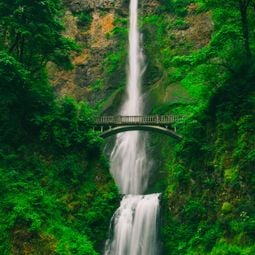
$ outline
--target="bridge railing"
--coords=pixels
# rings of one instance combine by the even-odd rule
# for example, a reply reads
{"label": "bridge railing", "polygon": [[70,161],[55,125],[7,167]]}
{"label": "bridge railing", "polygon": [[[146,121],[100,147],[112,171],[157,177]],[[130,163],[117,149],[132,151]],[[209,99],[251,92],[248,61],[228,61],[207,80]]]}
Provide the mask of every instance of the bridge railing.
{"label": "bridge railing", "polygon": [[146,116],[102,116],[97,118],[96,120],[96,124],[99,125],[129,125],[134,124],[139,125],[137,124],[144,125],[167,125],[172,124],[183,119],[185,117],[178,115],[150,115]]}

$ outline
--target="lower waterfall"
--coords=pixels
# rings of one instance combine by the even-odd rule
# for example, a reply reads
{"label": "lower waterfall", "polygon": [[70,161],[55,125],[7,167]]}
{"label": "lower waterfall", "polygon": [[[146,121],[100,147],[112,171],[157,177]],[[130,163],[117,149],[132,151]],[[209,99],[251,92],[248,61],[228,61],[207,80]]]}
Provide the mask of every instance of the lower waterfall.
{"label": "lower waterfall", "polygon": [[126,195],[123,199],[120,206],[114,215],[112,221],[113,231],[113,235],[112,239],[107,241],[105,255],[113,255],[111,254],[120,255],[153,255],[157,254],[157,221],[159,210],[159,198],[160,194],[144,195]]}
{"label": "lower waterfall", "polygon": [[[158,254],[157,230],[159,209],[159,200],[160,194],[143,195],[147,188],[149,180],[150,170],[150,161],[146,154],[146,148],[145,135],[137,131],[133,131],[117,135],[115,145],[111,155],[111,172],[122,194],[125,194],[118,209],[115,213],[112,218],[110,229],[110,236],[106,243],[104,254],[107,255],[154,255]],[[144,60],[142,48],[140,44],[141,35],[138,28],[138,0],[130,0],[129,54],[128,71],[128,82],[126,92],[126,98],[120,111],[120,115],[129,116],[142,115],[144,107],[141,89],[141,82],[144,69]]]}

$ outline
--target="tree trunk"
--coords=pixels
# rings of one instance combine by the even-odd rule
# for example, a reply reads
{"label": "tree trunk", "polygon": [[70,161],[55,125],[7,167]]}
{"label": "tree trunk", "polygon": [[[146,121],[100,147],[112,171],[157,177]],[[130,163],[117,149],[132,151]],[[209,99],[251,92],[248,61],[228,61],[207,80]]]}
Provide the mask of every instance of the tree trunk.
{"label": "tree trunk", "polygon": [[11,54],[18,45],[20,40],[21,34],[19,33],[17,33],[15,40],[11,47],[10,46],[9,51]]}
{"label": "tree trunk", "polygon": [[240,0],[239,1],[239,7],[241,18],[242,27],[244,43],[244,47],[246,52],[247,57],[250,58],[251,56],[250,44],[249,39],[249,29],[248,20],[248,16],[247,9],[248,11],[249,0],[248,2]]}
{"label": "tree trunk", "polygon": [[22,36],[20,44],[20,48],[19,57],[21,63],[23,63],[24,57],[23,59],[24,55],[25,41],[25,40],[24,36]]}
{"label": "tree trunk", "polygon": [[254,10],[254,15],[255,13],[255,1],[254,3],[253,1],[252,6]]}

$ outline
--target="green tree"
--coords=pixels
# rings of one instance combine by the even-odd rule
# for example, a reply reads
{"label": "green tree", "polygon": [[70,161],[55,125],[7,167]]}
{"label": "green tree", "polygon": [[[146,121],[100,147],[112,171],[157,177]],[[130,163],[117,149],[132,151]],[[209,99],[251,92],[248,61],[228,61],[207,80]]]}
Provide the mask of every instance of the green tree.
{"label": "green tree", "polygon": [[[92,128],[94,112],[88,104],[67,98],[57,100],[50,85],[47,73],[47,63],[52,62],[61,68],[72,68],[70,54],[78,49],[77,45],[71,40],[63,35],[64,27],[61,20],[63,11],[60,0],[2,0],[0,4],[0,190],[3,195],[0,199],[0,253],[4,255],[15,254],[25,254],[29,250],[29,254],[98,254],[95,250],[95,245],[99,246],[106,239],[107,225],[115,209],[118,198],[117,190],[108,171],[108,164],[102,154],[101,146],[102,140]],[[94,231],[96,223],[99,227]]]}
{"label": "green tree", "polygon": [[[239,24],[240,24],[243,36],[243,43],[245,51],[247,58],[251,58],[250,37],[250,32],[252,27],[251,26],[249,20],[249,8],[253,7],[254,9],[254,1],[250,0],[230,0],[226,1],[220,0],[204,0],[204,1],[210,9],[214,9],[217,8],[222,10],[228,10],[233,12],[238,11],[240,15],[235,15],[231,17],[235,17],[235,26],[237,26],[239,22]],[[227,17],[222,16],[223,19]]]}
{"label": "green tree", "polygon": [[32,72],[38,71],[47,64],[48,60],[54,62],[58,65],[67,68],[71,68],[70,53],[77,48],[74,42],[61,34],[64,29],[61,19],[63,14],[60,0],[40,0],[36,1],[22,0],[5,0],[0,2],[0,47],[5,48]]}
{"label": "green tree", "polygon": [[189,0],[160,0],[161,6],[162,4],[161,8],[162,10],[166,10],[171,13],[175,14],[179,16],[185,16],[187,13],[187,5],[191,3],[193,1]]}
{"label": "green tree", "polygon": [[64,28],[61,20],[63,12],[60,0],[41,0],[37,1],[21,0],[5,0],[0,3],[0,73],[1,77],[0,86],[0,95],[1,127],[0,125],[1,135],[0,139],[7,141],[19,143],[19,139],[26,139],[25,133],[28,133],[30,137],[35,131],[31,122],[35,115],[42,114],[48,111],[51,106],[54,99],[53,92],[47,77],[46,64],[50,61],[55,63],[62,68],[71,68],[72,66],[70,55],[74,50],[79,50],[74,41],[62,35]]}

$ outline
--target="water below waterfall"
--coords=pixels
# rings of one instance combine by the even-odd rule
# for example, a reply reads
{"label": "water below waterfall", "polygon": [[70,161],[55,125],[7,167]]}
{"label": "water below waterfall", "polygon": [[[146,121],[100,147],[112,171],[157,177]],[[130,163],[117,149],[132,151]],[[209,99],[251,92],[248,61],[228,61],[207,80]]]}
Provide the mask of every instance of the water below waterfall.
{"label": "water below waterfall", "polygon": [[[122,194],[126,194],[123,198],[120,206],[113,216],[111,224],[111,230],[113,233],[106,242],[105,255],[154,255],[158,254],[157,247],[157,221],[159,209],[159,198],[160,194],[142,195],[147,189],[150,171],[150,161],[146,155],[146,141],[143,133],[135,131],[118,134],[114,148],[111,154],[111,172]],[[141,35],[138,28],[138,0],[130,0],[129,54],[128,71],[127,96],[120,110],[120,115],[127,116],[142,115],[144,110],[141,89],[141,80],[144,70],[144,57],[141,45]]]}

